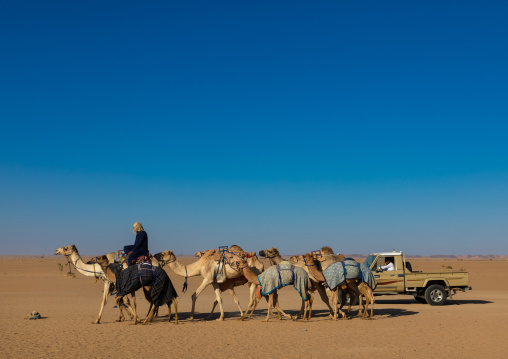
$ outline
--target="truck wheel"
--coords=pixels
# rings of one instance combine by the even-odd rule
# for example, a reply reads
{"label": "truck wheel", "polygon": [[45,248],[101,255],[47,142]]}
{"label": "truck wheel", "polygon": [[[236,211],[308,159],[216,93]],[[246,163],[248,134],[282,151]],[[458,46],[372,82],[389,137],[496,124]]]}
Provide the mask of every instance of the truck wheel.
{"label": "truck wheel", "polygon": [[446,301],[447,297],[447,293],[444,287],[440,285],[431,285],[426,289],[425,293],[425,297],[426,301],[429,305],[434,306],[443,305]]}
{"label": "truck wheel", "polygon": [[425,298],[420,296],[414,296],[415,300],[419,303],[423,304],[427,304],[427,302]]}

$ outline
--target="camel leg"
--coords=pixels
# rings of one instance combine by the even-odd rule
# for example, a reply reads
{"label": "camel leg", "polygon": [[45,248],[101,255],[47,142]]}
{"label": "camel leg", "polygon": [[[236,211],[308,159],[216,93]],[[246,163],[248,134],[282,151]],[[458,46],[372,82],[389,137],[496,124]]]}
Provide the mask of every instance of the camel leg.
{"label": "camel leg", "polygon": [[[132,302],[132,306],[127,296],[123,297],[123,300],[126,306],[127,305],[128,308],[129,306],[135,310],[136,306],[135,292],[131,293]],[[121,306],[118,306],[121,315],[120,316],[121,318],[125,317],[123,315],[123,304],[121,308]],[[134,317],[131,311],[128,310],[127,312],[131,318],[131,320],[134,320]],[[124,319],[120,320],[123,321],[123,320]],[[139,322],[139,317],[138,320]]]}
{"label": "camel leg", "polygon": [[[150,303],[149,309],[146,317],[145,322],[147,321],[150,316],[151,311],[152,313],[153,305],[151,295],[150,293],[151,287],[143,287],[142,289],[146,300]],[[155,308],[153,312],[152,319],[148,321],[150,322],[154,319],[153,318],[157,316],[158,312],[158,308]]]}
{"label": "camel leg", "polygon": [[202,291],[212,282],[206,278],[204,278],[202,283],[201,284],[192,295],[192,306],[190,318],[186,319],[190,321],[194,319],[195,305],[197,298]]}
{"label": "camel leg", "polygon": [[102,316],[103,311],[108,299],[110,286],[111,282],[104,280],[104,286],[102,302],[100,310],[98,317],[92,324],[100,324],[100,320]]}
{"label": "camel leg", "polygon": [[304,310],[303,317],[300,321],[304,322],[306,319],[306,315],[307,311],[309,311],[308,320],[310,320],[311,316],[312,307],[313,299],[310,293],[308,293],[308,297],[306,301],[303,301],[302,299],[302,304],[304,304]]}
{"label": "camel leg", "polygon": [[216,299],[213,304],[211,312],[207,318],[207,320],[210,320],[212,317],[214,311],[218,303],[218,302]]}
{"label": "camel leg", "polygon": [[125,318],[121,309],[121,306],[123,306],[123,300],[122,302],[123,297],[117,297],[115,300],[116,304],[120,314],[119,317],[120,318],[115,321],[119,322],[123,322],[125,319]]}
{"label": "camel leg", "polygon": [[153,318],[154,318],[155,312],[157,308],[158,307],[153,306],[152,307],[148,314],[146,318],[143,322],[142,325],[146,325],[148,323],[152,322]]}
{"label": "camel leg", "polygon": [[174,298],[172,304],[173,302],[175,313],[175,324],[178,324],[178,303],[176,298]]}
{"label": "camel leg", "polygon": [[310,293],[309,294],[309,300],[308,298],[309,304],[309,309],[308,320],[312,319],[311,318],[312,308],[313,304],[313,300],[314,300]]}
{"label": "camel leg", "polygon": [[342,309],[345,305],[346,301],[345,300],[347,292],[343,291],[343,301],[341,302],[339,308],[338,306],[338,311],[340,315],[341,315],[343,319],[347,319],[347,314],[342,311]]}
{"label": "camel leg", "polygon": [[[370,317],[368,318],[372,320],[373,314],[374,300],[375,301],[372,289],[366,285],[364,285],[364,293],[366,301],[366,306],[364,309],[363,317]],[[368,316],[368,310],[369,304],[371,309],[370,316]]]}
{"label": "camel leg", "polygon": [[256,308],[258,302],[255,294],[256,290],[256,284],[250,283],[249,284],[249,302],[245,312],[241,316],[238,320],[243,321],[247,315],[250,309],[251,311],[250,315],[248,315],[247,319],[249,319],[253,313],[255,308]]}
{"label": "camel leg", "polygon": [[281,309],[280,309],[278,301],[278,294],[276,290],[275,293],[275,299],[276,297],[275,303],[275,307],[278,313],[279,313],[278,318],[279,319],[281,319],[281,314],[285,317],[289,319],[293,319],[292,316],[286,313]]}
{"label": "camel leg", "polygon": [[[140,321],[137,315],[135,307],[132,307],[129,302],[129,304],[126,303],[128,311],[130,311],[131,312],[134,319],[134,324],[136,324]],[[117,297],[116,300],[117,307],[119,308],[120,312],[120,319],[117,321],[123,321],[124,319],[123,313],[121,309],[121,308],[123,304],[123,298],[125,297]]]}
{"label": "camel leg", "polygon": [[300,311],[299,312],[296,318],[297,320],[302,318],[302,313],[304,317],[305,316],[306,310],[305,301],[302,300],[301,305]]}
{"label": "camel leg", "polygon": [[218,284],[214,282],[212,285],[214,289],[216,297],[217,302],[218,300],[219,308],[221,313],[220,316],[216,321],[223,321],[224,319],[224,314],[223,303],[220,288]]}
{"label": "camel leg", "polygon": [[332,320],[337,320],[338,299],[338,290],[337,288],[332,291],[332,295],[330,296],[329,301],[330,306],[334,309]]}
{"label": "camel leg", "polygon": [[273,301],[273,291],[272,293],[268,295],[267,306],[268,306],[267,315],[266,319],[262,321],[267,323],[270,317],[271,312],[271,308]]}
{"label": "camel leg", "polygon": [[333,316],[334,311],[333,310],[331,306],[330,307],[329,299],[326,293],[326,290],[323,285],[322,285],[318,283],[315,285],[322,301],[326,304],[329,310],[330,314],[330,316]]}
{"label": "camel leg", "polygon": [[240,304],[233,287],[232,287],[228,289],[233,297],[234,300],[240,311],[241,316],[243,316],[243,312],[240,306]]}
{"label": "camel leg", "polygon": [[[124,305],[130,306],[131,304],[129,299],[126,295],[124,298],[123,296],[123,302],[126,304]],[[130,317],[132,321],[134,318],[131,312],[129,311],[127,311],[127,313]]]}

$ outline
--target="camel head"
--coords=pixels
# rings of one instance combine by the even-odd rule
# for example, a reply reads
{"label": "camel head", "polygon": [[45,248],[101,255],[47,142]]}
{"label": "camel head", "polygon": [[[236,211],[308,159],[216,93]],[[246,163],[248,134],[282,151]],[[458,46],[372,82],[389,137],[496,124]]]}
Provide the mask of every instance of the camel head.
{"label": "camel head", "polygon": [[300,257],[304,258],[303,259],[303,263],[304,262],[306,266],[312,266],[318,264],[315,262],[320,262],[314,257],[313,253],[307,253]]}
{"label": "camel head", "polygon": [[264,265],[260,260],[254,251],[249,253],[245,253],[245,255],[244,259],[246,258],[247,263],[249,267],[254,268],[256,268],[263,272],[264,268]]}
{"label": "camel head", "polygon": [[199,257],[200,258],[204,255],[206,251],[199,251],[201,252],[196,252],[195,255],[195,257]]}
{"label": "camel head", "polygon": [[75,252],[78,252],[76,246],[74,245],[69,245],[71,246],[66,246],[56,249],[54,254],[57,255],[64,255],[68,256]]}
{"label": "camel head", "polygon": [[173,251],[169,250],[153,255],[153,256],[156,260],[162,263],[166,263],[175,261],[176,260],[176,256],[174,255]]}
{"label": "camel head", "polygon": [[232,255],[228,260],[231,267],[238,270],[241,270],[248,266],[247,260],[243,258],[236,255]]}
{"label": "camel head", "polygon": [[278,252],[277,248],[273,247],[272,248],[264,250],[259,251],[259,254],[261,257],[272,258],[280,256],[279,252]]}
{"label": "camel head", "polygon": [[109,259],[108,260],[108,255],[101,255],[96,257],[95,258],[95,262],[100,265],[102,266],[100,267],[105,267],[111,263]]}

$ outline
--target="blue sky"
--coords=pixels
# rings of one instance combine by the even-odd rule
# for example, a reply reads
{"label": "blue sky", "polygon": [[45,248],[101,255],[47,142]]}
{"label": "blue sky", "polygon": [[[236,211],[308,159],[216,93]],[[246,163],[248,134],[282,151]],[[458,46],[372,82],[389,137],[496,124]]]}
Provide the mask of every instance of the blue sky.
{"label": "blue sky", "polygon": [[508,254],[506,215],[508,208],[508,90],[508,5],[503,2],[412,2],[394,1],[266,2],[210,1],[141,3],[125,1],[51,2],[22,1],[0,4],[0,94],[0,118],[2,130],[0,145],[0,253],[5,254],[46,254],[63,245],[76,244],[82,253],[97,254],[113,251],[133,241],[132,223],[140,220],[148,231],[151,252],[169,249],[182,254],[237,243],[249,251],[276,246],[285,254],[303,253],[329,244],[339,253],[366,253],[396,249],[412,254]]}

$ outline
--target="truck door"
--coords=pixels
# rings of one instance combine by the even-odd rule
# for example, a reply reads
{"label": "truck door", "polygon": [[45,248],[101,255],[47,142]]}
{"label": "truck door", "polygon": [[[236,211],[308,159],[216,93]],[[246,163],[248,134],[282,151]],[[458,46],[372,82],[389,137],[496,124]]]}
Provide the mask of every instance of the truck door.
{"label": "truck door", "polygon": [[[377,282],[377,287],[374,292],[402,292],[405,290],[404,285],[404,271],[402,261],[400,254],[395,256],[379,256],[377,257],[375,265],[371,267]],[[382,271],[378,269],[381,266],[385,266],[386,259],[391,260],[394,266],[394,270]]]}

